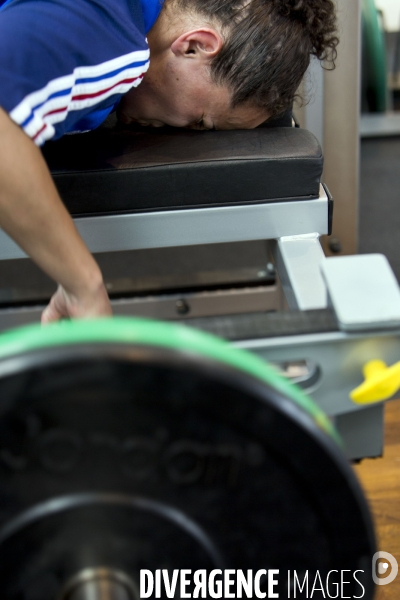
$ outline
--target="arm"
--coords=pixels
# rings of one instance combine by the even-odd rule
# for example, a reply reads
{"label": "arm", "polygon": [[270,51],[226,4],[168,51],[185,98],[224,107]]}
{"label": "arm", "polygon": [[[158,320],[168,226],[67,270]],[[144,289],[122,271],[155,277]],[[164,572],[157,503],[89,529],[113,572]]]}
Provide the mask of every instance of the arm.
{"label": "arm", "polygon": [[57,320],[63,317],[86,318],[111,315],[111,308],[99,267],[81,239],[70,216],[62,203],[40,151],[28,137],[9,117],[0,107],[0,226],[49,276],[59,283],[59,287],[42,316],[42,322]]}

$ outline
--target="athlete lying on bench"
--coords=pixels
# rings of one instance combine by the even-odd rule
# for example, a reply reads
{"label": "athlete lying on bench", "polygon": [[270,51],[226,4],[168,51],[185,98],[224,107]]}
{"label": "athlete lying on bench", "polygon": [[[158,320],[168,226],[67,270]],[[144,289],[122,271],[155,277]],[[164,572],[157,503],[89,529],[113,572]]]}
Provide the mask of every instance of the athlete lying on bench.
{"label": "athlete lying on bench", "polygon": [[122,121],[157,127],[166,125],[203,129],[251,129],[291,106],[312,54],[322,60],[334,61],[337,46],[335,9],[332,0],[164,0],[74,0],[6,0],[0,11],[0,225],[59,286],[41,320],[46,323],[64,317],[93,317],[111,314],[111,308],[99,267],[81,239],[57,192],[38,146],[65,133],[94,129],[115,109]]}

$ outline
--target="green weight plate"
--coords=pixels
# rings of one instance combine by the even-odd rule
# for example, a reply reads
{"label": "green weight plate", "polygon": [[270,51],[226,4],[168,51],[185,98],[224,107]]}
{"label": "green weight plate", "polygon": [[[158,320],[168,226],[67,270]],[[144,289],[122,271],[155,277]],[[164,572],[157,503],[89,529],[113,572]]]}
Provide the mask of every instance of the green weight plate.
{"label": "green weight plate", "polygon": [[[43,328],[29,327],[0,337],[0,596],[9,600],[66,600],[61,591],[84,572],[105,569],[124,575],[138,587],[140,569],[242,569],[279,569],[279,597],[287,599],[294,575],[325,578],[330,570],[357,572],[364,587],[366,600],[372,600],[371,560],[375,550],[373,528],[363,494],[325,419],[306,396],[283,380],[262,361],[215,338],[184,327],[143,320],[117,319],[85,322],[67,322]],[[352,579],[345,589],[349,597],[360,595],[362,588]],[[313,599],[325,597],[321,592],[314,592]],[[298,599],[307,596],[297,590]]]}
{"label": "green weight plate", "polygon": [[114,317],[110,319],[79,321],[64,321],[45,327],[34,325],[11,331],[0,336],[0,359],[40,348],[92,342],[97,343],[141,343],[180,351],[185,353],[192,352],[221,362],[248,373],[269,384],[287,396],[304,409],[323,430],[340,444],[340,438],[330,421],[312,400],[298,388],[280,376],[274,368],[254,355],[238,349],[218,338],[187,327],[152,320]]}

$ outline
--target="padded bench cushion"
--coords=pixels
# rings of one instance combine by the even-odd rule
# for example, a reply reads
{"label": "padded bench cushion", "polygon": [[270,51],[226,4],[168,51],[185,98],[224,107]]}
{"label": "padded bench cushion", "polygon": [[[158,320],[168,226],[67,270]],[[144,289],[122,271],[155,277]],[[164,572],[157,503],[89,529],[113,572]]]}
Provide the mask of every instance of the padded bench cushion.
{"label": "padded bench cushion", "polygon": [[71,214],[77,216],[229,205],[293,199],[301,200],[318,197],[323,161],[321,150],[316,138],[306,130],[285,127],[261,128],[249,131],[216,131],[205,132],[167,128],[155,129],[106,128],[83,134],[66,136],[59,141],[46,143],[43,152],[62,198]]}

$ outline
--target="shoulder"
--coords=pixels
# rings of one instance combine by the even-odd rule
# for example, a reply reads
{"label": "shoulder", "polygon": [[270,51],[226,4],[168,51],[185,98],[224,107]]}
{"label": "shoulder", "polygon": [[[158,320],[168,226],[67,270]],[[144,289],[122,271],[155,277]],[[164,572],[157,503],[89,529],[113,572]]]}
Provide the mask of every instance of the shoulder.
{"label": "shoulder", "polygon": [[49,42],[55,44],[49,54],[58,52],[58,47],[68,42],[65,52],[72,46],[78,54],[75,59],[79,59],[79,51],[86,54],[93,52],[100,54],[101,60],[105,60],[119,50],[123,51],[130,47],[142,47],[146,46],[144,21],[141,0],[13,0],[0,10],[0,39],[7,37],[9,42],[14,35],[14,48],[25,48],[28,43],[40,42],[49,49]]}
{"label": "shoulder", "polygon": [[[12,0],[0,13],[0,104],[25,131],[31,137],[44,126],[43,117],[47,119],[47,136],[60,135],[74,126],[72,122],[80,117],[79,111],[87,111],[105,101],[109,104],[116,101],[115,95],[126,92],[137,77],[146,70],[149,54],[145,34],[141,0]],[[28,118],[30,124],[24,125]]]}

